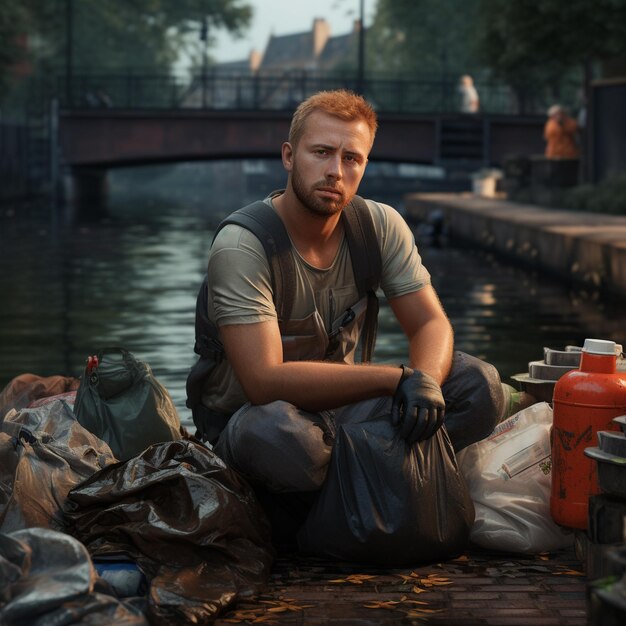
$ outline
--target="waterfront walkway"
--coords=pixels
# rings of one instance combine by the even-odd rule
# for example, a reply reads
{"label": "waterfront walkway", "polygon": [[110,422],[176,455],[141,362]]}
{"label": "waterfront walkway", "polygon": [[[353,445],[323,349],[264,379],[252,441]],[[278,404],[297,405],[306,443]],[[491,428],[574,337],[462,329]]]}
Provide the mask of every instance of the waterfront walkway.
{"label": "waterfront walkway", "polygon": [[416,193],[405,196],[407,221],[432,223],[443,220],[443,227],[451,236],[463,238],[513,258],[527,265],[543,269],[568,280],[626,297],[626,216],[552,209],[478,196],[471,193]]}
{"label": "waterfront walkway", "polygon": [[502,553],[490,553],[474,548],[458,558],[442,563],[403,569],[380,569],[340,564],[294,556],[278,558],[268,586],[260,597],[250,602],[240,601],[234,610],[223,615],[215,622],[216,626],[225,626],[232,623],[316,626],[326,624],[345,626],[367,626],[403,624],[450,626],[581,626],[587,625],[586,582],[583,566],[572,548],[555,553],[524,557]]}

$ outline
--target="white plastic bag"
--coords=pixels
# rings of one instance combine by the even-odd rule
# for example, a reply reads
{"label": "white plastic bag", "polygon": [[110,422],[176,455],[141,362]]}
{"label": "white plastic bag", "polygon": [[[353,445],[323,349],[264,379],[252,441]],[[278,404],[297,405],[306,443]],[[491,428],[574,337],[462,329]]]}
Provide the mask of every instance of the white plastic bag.
{"label": "white plastic bag", "polygon": [[468,484],[476,512],[475,521],[469,540],[478,545],[489,549],[528,554],[560,549],[573,544],[573,533],[561,528],[552,520],[550,511],[551,471],[550,431],[552,424],[552,409],[548,403],[542,402],[533,405],[515,414],[497,426],[489,437],[469,446],[456,456],[462,472]]}

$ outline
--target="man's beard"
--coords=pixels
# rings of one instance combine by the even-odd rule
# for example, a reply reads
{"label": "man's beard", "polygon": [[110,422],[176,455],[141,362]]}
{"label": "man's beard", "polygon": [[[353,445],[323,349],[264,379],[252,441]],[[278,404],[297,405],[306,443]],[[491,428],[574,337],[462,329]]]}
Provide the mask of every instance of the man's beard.
{"label": "man's beard", "polygon": [[311,189],[307,189],[304,182],[299,174],[297,166],[294,164],[291,174],[291,182],[293,190],[300,203],[312,213],[317,216],[326,217],[333,215],[342,211],[349,201],[345,197],[342,190],[336,189],[342,195],[335,199],[318,197],[314,192],[317,187],[334,187],[334,185],[325,181],[321,181],[315,184]]}

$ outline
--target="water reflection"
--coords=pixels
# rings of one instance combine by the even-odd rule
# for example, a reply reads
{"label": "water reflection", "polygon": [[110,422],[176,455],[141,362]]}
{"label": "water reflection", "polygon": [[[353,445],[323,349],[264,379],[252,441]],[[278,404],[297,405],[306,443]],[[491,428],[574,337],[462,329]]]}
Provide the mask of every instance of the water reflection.
{"label": "water reflection", "polygon": [[[86,357],[104,346],[123,346],[151,365],[157,377],[170,392],[184,422],[189,422],[184,386],[187,371],[195,359],[192,351],[195,295],[203,273],[212,234],[210,220],[187,207],[170,205],[168,211],[134,216],[112,213],[108,220],[81,225],[59,224],[44,212],[25,216],[0,216],[0,292],[4,294],[0,317],[0,387],[19,373],[81,375]],[[430,246],[427,234],[418,232],[417,237],[424,260],[455,329],[457,347],[495,363],[504,378],[526,369],[528,361],[540,358],[543,346],[558,347],[581,343],[587,335],[623,342],[623,303],[598,300],[595,295],[569,291],[561,282],[508,265],[483,252],[451,246]],[[388,307],[382,304],[376,360],[399,363],[407,359],[403,338]]]}

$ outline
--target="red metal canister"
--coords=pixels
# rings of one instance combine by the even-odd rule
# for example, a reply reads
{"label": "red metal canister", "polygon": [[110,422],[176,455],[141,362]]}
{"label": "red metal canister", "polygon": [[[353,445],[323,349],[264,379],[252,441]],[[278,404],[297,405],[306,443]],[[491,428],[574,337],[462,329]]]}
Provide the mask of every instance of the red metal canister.
{"label": "red metal canister", "polygon": [[550,508],[552,517],[556,523],[572,528],[588,529],[588,497],[598,493],[596,462],[584,454],[585,447],[596,445],[596,433],[600,430],[618,430],[618,426],[612,422],[612,418],[626,413],[626,373],[616,371],[616,344],[610,340],[585,339],[579,369],[568,372],[556,382],[553,397],[552,465],[552,478]]}

